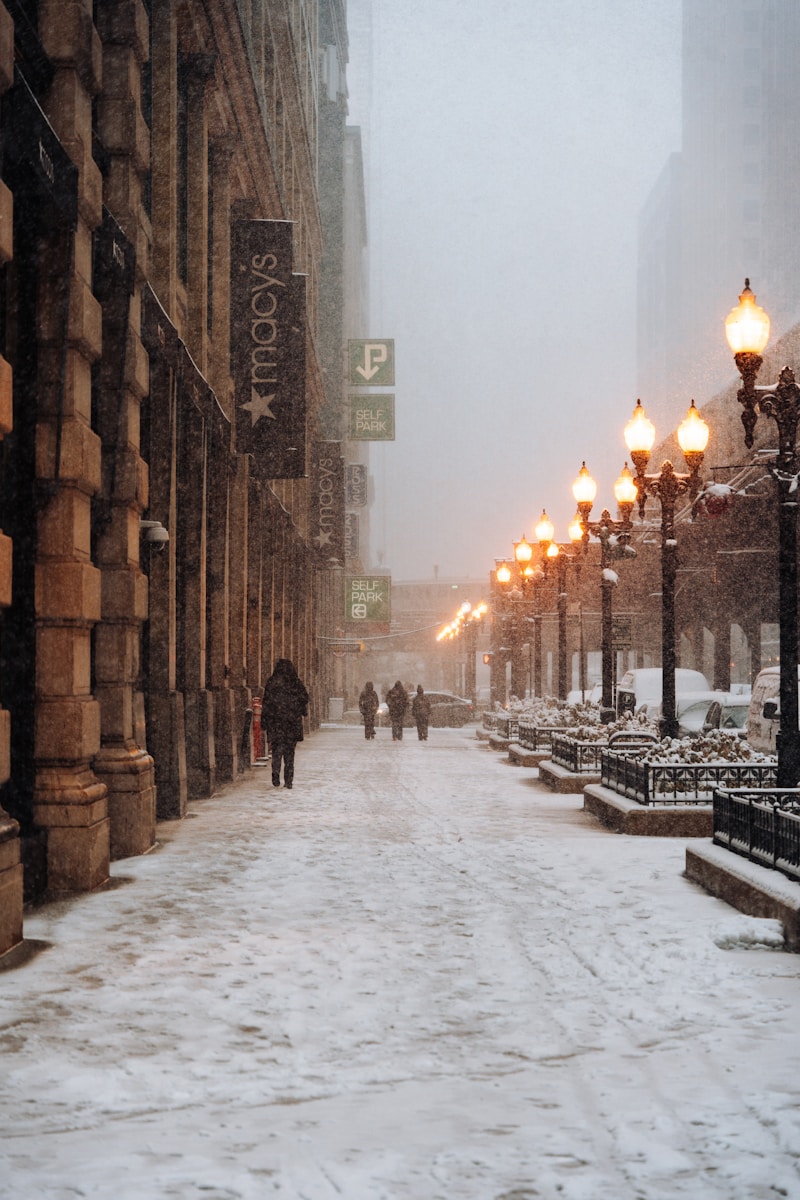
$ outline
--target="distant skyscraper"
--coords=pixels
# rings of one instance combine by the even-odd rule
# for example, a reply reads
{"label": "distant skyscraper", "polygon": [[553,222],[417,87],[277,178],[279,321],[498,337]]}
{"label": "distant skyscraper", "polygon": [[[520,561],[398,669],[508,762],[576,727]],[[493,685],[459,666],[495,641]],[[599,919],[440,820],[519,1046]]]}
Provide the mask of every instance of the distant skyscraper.
{"label": "distant skyscraper", "polygon": [[679,420],[691,396],[702,403],[734,375],[721,324],[747,277],[772,318],[775,337],[800,320],[800,75],[795,64],[800,46],[800,3],[789,0],[683,0],[682,150],[668,161],[642,213],[639,227],[638,376],[641,398],[661,428]]}

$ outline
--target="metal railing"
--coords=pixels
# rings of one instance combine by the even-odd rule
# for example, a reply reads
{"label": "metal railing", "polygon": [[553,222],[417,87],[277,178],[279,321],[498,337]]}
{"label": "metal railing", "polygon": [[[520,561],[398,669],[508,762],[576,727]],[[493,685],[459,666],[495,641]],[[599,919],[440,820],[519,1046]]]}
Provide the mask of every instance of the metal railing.
{"label": "metal railing", "polygon": [[495,731],[497,727],[497,712],[485,711],[482,715],[482,727],[488,731]]}
{"label": "metal railing", "polygon": [[553,735],[564,734],[564,727],[551,727],[539,726],[532,720],[520,717],[518,724],[517,742],[525,749],[532,751],[547,750],[551,748]]}
{"label": "metal railing", "polygon": [[740,762],[663,764],[643,761],[635,751],[619,751],[607,749],[601,753],[601,784],[641,804],[711,804],[715,788],[726,787],[775,788],[777,765],[773,763],[756,763]]}
{"label": "metal railing", "polygon": [[516,740],[518,732],[519,721],[516,715],[505,713],[499,713],[496,717],[496,724],[495,729],[498,735],[511,741]]}
{"label": "metal railing", "polygon": [[769,788],[764,790],[717,788],[713,794],[713,842],[764,866],[774,869],[795,881],[800,881],[800,789],[785,789]]}
{"label": "metal railing", "polygon": [[563,733],[552,733],[552,762],[576,773],[599,772],[601,767],[601,755],[604,750],[614,748],[621,752],[636,753],[657,740],[654,734],[644,733],[616,733],[607,741],[583,741]]}

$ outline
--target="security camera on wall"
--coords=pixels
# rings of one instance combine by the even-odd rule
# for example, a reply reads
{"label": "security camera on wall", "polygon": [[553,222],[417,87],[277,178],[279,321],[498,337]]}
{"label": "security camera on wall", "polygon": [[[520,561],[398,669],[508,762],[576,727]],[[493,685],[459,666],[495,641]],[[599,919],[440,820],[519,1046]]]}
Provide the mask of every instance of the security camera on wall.
{"label": "security camera on wall", "polygon": [[144,540],[150,549],[158,552],[162,551],[170,539],[167,529],[158,521],[151,521],[141,520],[140,525],[141,533]]}

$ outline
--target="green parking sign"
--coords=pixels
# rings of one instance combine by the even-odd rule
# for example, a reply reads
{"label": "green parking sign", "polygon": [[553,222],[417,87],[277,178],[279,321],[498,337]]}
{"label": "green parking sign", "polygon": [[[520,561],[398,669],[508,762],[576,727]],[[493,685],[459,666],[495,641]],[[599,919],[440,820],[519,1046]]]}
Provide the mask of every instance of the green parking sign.
{"label": "green parking sign", "polygon": [[379,393],[364,395],[349,395],[349,440],[354,441],[365,440],[372,441],[395,440],[395,398],[393,394]]}
{"label": "green parking sign", "polygon": [[346,608],[345,617],[347,621],[360,622],[389,622],[390,616],[391,576],[366,576],[362,574],[358,576],[347,576],[345,582]]}
{"label": "green parking sign", "polygon": [[348,378],[351,386],[372,387],[394,386],[395,381],[394,360],[394,339],[375,339],[373,340],[349,340],[348,345],[349,373]]}

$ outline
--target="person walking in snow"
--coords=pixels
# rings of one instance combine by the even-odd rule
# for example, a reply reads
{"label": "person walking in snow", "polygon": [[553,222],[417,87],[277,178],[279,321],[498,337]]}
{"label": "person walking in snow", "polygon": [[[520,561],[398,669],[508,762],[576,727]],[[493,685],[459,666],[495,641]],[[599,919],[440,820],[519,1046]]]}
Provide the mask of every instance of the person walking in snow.
{"label": "person walking in snow", "polygon": [[386,701],[391,722],[393,740],[402,740],[403,734],[403,720],[408,704],[408,695],[400,680],[397,680],[391,689],[387,692]]}
{"label": "person walking in snow", "polygon": [[359,707],[364,723],[366,739],[373,739],[375,735],[375,718],[379,703],[378,695],[371,681],[367,681],[359,697]]}
{"label": "person walking in snow", "polygon": [[428,740],[428,730],[431,708],[431,703],[427,696],[425,696],[423,686],[419,684],[412,702],[412,715],[416,724],[419,740]]}
{"label": "person walking in snow", "polygon": [[288,659],[278,659],[272,673],[265,686],[262,704],[261,724],[266,731],[271,751],[272,777],[273,786],[279,787],[282,762],[284,788],[291,789],[293,784],[295,750],[297,742],[304,740],[302,718],[307,715],[309,698],[307,690],[298,675],[293,663]]}

